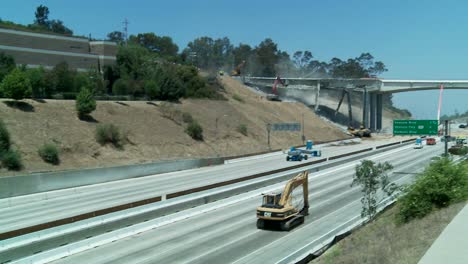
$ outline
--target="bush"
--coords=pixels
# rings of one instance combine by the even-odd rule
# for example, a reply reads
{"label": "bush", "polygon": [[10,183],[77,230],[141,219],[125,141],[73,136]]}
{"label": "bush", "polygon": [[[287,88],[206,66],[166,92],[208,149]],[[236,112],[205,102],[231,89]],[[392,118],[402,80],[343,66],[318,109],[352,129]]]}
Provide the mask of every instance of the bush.
{"label": "bush", "polygon": [[54,165],[58,165],[60,162],[59,156],[59,152],[55,144],[45,144],[39,148],[38,151],[39,156],[46,162]]}
{"label": "bush", "polygon": [[96,129],[96,139],[99,144],[104,145],[108,143],[112,144],[113,145],[117,148],[121,148],[123,144],[122,143],[123,140],[121,134],[119,130],[115,125],[111,124],[101,124],[103,125],[98,125]]}
{"label": "bush", "polygon": [[14,170],[18,171],[22,169],[23,165],[22,166],[21,156],[19,152],[10,149],[6,152],[2,154],[2,165],[8,169],[9,170]]}
{"label": "bush", "polygon": [[151,100],[156,99],[159,95],[159,88],[156,82],[152,80],[149,80],[144,83],[144,85],[145,95]]}
{"label": "bush", "polygon": [[15,100],[20,100],[31,95],[32,91],[31,84],[26,74],[19,69],[15,69],[5,77],[0,85],[0,89],[2,92],[3,96],[7,98],[11,98]]}
{"label": "bush", "polygon": [[194,120],[194,119],[191,114],[187,112],[183,112],[182,115],[182,119],[184,123],[189,123],[189,124],[195,121]]}
{"label": "bush", "polygon": [[9,150],[10,150],[11,145],[11,141],[9,132],[6,127],[5,123],[1,120],[0,121],[0,156],[1,158],[1,154],[6,152]]}
{"label": "bush", "polygon": [[237,127],[237,131],[245,136],[249,135],[248,134],[247,127],[245,124],[241,124]]}
{"label": "bush", "polygon": [[193,121],[188,126],[185,131],[188,135],[192,137],[194,140],[203,141],[203,130],[200,124],[197,123],[199,122]]}
{"label": "bush", "polygon": [[40,67],[41,68],[37,68],[27,69],[26,73],[28,78],[30,81],[32,89],[32,97],[35,98],[45,98],[46,96],[46,86],[47,88],[45,76],[46,74],[44,68]]}
{"label": "bush", "polygon": [[233,99],[234,99],[240,102],[244,103],[245,102],[244,99],[237,94],[235,94],[233,95]]}
{"label": "bush", "polygon": [[89,114],[96,109],[96,102],[94,98],[93,99],[93,94],[88,88],[84,87],[83,87],[78,95],[76,99],[76,109],[80,118],[82,118],[87,115]]}
{"label": "bush", "polygon": [[112,88],[112,93],[115,95],[128,95],[129,91],[128,86],[128,81],[124,79],[120,78],[122,79],[118,79],[114,84]]}
{"label": "bush", "polygon": [[404,194],[398,201],[399,207],[398,220],[401,222],[407,222],[414,218],[421,218],[431,212],[434,207],[445,207],[455,202],[468,199],[468,172],[466,169],[467,164],[455,164],[451,161],[445,158],[435,162],[431,163],[429,167],[416,179],[415,183],[405,189]]}
{"label": "bush", "polygon": [[449,153],[453,155],[464,155],[468,154],[468,147],[464,146],[465,147],[452,147],[449,149],[448,150]]}

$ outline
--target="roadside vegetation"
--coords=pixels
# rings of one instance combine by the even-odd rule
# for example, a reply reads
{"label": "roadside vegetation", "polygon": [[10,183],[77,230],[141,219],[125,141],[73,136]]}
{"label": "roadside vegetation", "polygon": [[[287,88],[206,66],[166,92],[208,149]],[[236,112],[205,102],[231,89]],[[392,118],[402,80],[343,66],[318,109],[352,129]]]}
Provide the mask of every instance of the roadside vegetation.
{"label": "roadside vegetation", "polygon": [[114,146],[115,148],[119,149],[123,149],[124,139],[124,138],[120,129],[116,126],[112,124],[99,124],[96,128],[95,136],[98,143],[102,145],[110,144]]}
{"label": "roadside vegetation", "polygon": [[0,119],[0,157],[1,165],[9,170],[22,170],[23,166],[20,153],[16,150],[12,148],[12,141],[8,130],[4,122]]}
{"label": "roadside vegetation", "polygon": [[59,152],[59,151],[56,145],[51,143],[46,143],[48,144],[45,144],[38,149],[38,153],[42,160],[46,162],[54,165],[58,165],[60,163]]}
{"label": "roadside vegetation", "polygon": [[390,263],[417,263],[446,226],[459,211],[465,206],[468,199],[468,160],[460,163],[455,163],[449,159],[441,159],[430,164],[416,179],[414,183],[402,189],[402,195],[395,204],[383,212],[376,215],[375,219],[364,226],[356,230],[350,235],[339,242],[312,263],[379,263],[383,264]]}

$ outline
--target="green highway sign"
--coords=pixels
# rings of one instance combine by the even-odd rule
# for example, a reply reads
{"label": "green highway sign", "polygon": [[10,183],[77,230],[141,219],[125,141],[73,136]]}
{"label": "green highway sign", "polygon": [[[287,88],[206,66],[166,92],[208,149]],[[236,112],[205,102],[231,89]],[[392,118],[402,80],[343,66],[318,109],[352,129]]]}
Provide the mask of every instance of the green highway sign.
{"label": "green highway sign", "polygon": [[438,120],[393,120],[393,134],[396,135],[438,135]]}

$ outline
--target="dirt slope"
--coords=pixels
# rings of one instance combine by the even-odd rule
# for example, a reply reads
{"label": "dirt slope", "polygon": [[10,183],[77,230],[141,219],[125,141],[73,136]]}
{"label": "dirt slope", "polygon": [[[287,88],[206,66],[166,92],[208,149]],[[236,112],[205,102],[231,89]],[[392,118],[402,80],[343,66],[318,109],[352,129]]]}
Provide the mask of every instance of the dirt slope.
{"label": "dirt slope", "polygon": [[[30,100],[24,100],[28,105],[20,109],[8,106],[3,99],[0,105],[0,118],[4,120],[12,136],[15,148],[19,149],[23,157],[25,167],[22,172],[57,170],[87,167],[96,167],[139,163],[159,160],[185,158],[229,156],[268,150],[267,141],[266,123],[285,122],[300,122],[304,112],[305,124],[305,134],[308,139],[319,141],[347,138],[345,134],[331,124],[324,122],[301,103],[283,103],[267,101],[242,86],[239,82],[228,77],[223,77],[221,81],[224,85],[226,101],[201,100],[189,99],[173,105],[174,109],[190,113],[202,126],[205,140],[201,142],[195,141],[184,132],[186,125],[164,117],[161,111],[161,102],[153,102],[149,103],[140,101],[122,102],[98,101],[96,111],[91,114],[95,122],[82,121],[77,118],[73,101],[57,100],[46,100],[41,102]],[[97,143],[94,135],[97,124],[112,123],[122,129],[129,140],[122,151],[109,146],[102,146]],[[37,154],[37,150],[43,143],[54,142],[61,148],[61,165],[55,166],[44,163]],[[272,149],[284,148],[302,143],[300,132],[272,132],[271,145]],[[243,135],[237,131],[239,124],[245,124],[248,130],[248,136]],[[1,174],[15,174],[2,169]],[[241,101],[234,99],[233,95],[237,98],[241,97]]]}

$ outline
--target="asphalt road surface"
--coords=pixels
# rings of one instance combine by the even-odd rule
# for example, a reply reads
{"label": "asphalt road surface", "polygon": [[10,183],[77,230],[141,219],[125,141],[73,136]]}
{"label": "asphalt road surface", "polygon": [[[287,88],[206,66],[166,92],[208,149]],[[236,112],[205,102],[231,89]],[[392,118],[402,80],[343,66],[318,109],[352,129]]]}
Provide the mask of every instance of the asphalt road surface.
{"label": "asphalt road surface", "polygon": [[[359,187],[350,187],[354,173],[354,168],[358,161],[344,164],[309,175],[309,191],[310,213],[305,219],[305,223],[289,232],[256,229],[255,209],[261,202],[261,193],[272,191],[281,191],[285,182],[179,212],[169,216],[174,218],[174,221],[146,232],[131,236],[58,260],[52,263],[283,263],[287,263],[301,247],[313,244],[343,224],[359,220],[361,206],[360,202],[361,194]],[[375,155],[368,158],[377,161],[389,161],[395,169],[389,174],[392,181],[402,184],[410,182],[416,173],[420,171],[429,163],[432,156],[439,155],[443,152],[443,144],[432,146],[426,146],[422,149],[414,149],[411,145]],[[180,220],[179,216],[185,214],[191,217]]]}

